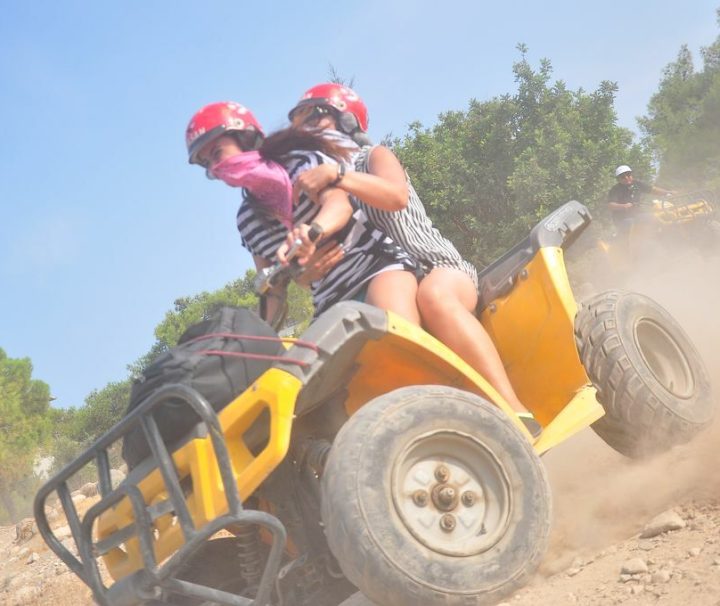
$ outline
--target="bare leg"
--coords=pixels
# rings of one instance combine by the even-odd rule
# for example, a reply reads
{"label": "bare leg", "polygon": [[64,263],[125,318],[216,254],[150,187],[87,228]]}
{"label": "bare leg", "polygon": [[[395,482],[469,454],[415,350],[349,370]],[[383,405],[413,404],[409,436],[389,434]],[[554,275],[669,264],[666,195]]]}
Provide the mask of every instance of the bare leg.
{"label": "bare leg", "polygon": [[489,382],[516,412],[527,412],[526,408],[519,400],[512,386],[496,348],[485,329],[473,313],[477,303],[477,295],[473,282],[464,272],[455,269],[438,267],[434,269],[420,282],[417,301],[422,319],[427,330],[457,354]]}
{"label": "bare leg", "polygon": [[418,281],[414,274],[403,270],[390,270],[382,273],[374,277],[369,284],[366,301],[370,304],[395,313],[416,325],[420,326],[420,317],[416,300],[418,288]]}

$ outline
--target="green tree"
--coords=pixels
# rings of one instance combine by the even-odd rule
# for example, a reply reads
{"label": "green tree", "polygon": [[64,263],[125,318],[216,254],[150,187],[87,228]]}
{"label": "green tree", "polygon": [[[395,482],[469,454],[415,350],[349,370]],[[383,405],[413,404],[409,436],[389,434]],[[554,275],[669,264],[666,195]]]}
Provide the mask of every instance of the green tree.
{"label": "green tree", "polygon": [[76,457],[84,446],[83,439],[77,436],[85,436],[87,432],[83,431],[80,420],[82,408],[69,407],[61,409],[51,408],[49,412],[51,424],[51,439],[46,454],[54,457],[53,470],[57,471]]}
{"label": "green tree", "polygon": [[4,351],[0,348],[0,497],[5,509],[11,520],[15,521],[18,515],[12,494],[28,477],[32,476],[32,464],[42,444],[49,435],[50,425],[48,412],[50,399],[49,385],[32,377],[32,363],[28,358],[18,359],[9,358]]}
{"label": "green tree", "polygon": [[431,217],[442,233],[452,240],[466,257],[478,265],[486,265],[526,234],[529,228],[552,209],[575,198],[593,208],[603,199],[612,181],[612,168],[621,162],[632,162],[639,172],[650,171],[650,157],[633,139],[631,131],[617,127],[614,100],[617,87],[613,82],[602,82],[594,92],[570,91],[562,81],[551,82],[552,69],[549,60],[542,60],[537,70],[528,63],[525,46],[519,45],[521,58],[513,67],[518,91],[482,102],[472,99],[467,110],[441,113],[438,123],[430,129],[414,122],[405,138],[394,140],[394,149],[411,175],[415,186]]}
{"label": "green tree", "polygon": [[131,385],[131,381],[129,378],[122,381],[112,382],[99,390],[94,390],[85,400],[85,405],[77,411],[72,419],[71,429],[67,436],[83,447],[88,445],[108,430],[121,419],[128,405]]}
{"label": "green tree", "polygon": [[[700,49],[704,65],[700,71],[696,70],[691,52],[686,45],[682,46],[675,61],[666,66],[658,89],[648,104],[648,115],[639,120],[640,127],[660,166],[659,177],[664,181],[683,188],[720,187],[720,36],[710,46]],[[717,10],[717,19],[720,26],[720,9]]]}

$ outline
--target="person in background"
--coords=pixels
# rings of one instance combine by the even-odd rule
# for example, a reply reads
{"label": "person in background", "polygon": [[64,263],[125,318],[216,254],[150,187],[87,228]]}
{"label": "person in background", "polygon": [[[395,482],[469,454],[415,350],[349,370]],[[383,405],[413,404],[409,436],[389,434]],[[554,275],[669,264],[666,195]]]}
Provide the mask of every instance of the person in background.
{"label": "person in background", "polygon": [[629,237],[634,226],[639,222],[645,223],[648,219],[647,215],[643,216],[640,206],[642,195],[651,193],[663,196],[669,196],[676,192],[668,190],[634,179],[632,169],[627,165],[619,165],[614,172],[617,182],[608,192],[607,203],[619,236],[625,245],[629,245]]}

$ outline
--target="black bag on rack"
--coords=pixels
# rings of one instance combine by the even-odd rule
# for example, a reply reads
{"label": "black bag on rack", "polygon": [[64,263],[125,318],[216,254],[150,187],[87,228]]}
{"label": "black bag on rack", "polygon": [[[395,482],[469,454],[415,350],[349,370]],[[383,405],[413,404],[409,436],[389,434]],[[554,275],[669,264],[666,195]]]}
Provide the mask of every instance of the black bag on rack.
{"label": "black bag on rack", "polygon": [[[252,358],[252,355],[279,357],[285,350],[275,331],[255,313],[245,308],[222,307],[207,320],[191,326],[181,336],[177,346],[159,355],[133,384],[127,414],[140,404],[158,388],[177,383],[189,386],[201,394],[217,412],[227,405],[273,364],[273,360]],[[163,440],[168,444],[176,442],[200,422],[200,417],[181,399],[169,398],[153,410]],[[122,455],[130,470],[151,454],[142,429],[139,425],[123,438]],[[271,340],[254,340],[252,337],[271,337]],[[235,354],[250,354],[248,357]]]}

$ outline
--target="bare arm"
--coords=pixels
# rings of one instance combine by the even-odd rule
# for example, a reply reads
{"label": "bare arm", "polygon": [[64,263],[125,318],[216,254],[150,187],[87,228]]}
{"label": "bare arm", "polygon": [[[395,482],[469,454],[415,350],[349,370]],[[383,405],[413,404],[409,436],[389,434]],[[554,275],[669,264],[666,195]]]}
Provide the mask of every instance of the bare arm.
{"label": "bare arm", "polygon": [[[337,183],[337,187],[358,198],[370,206],[387,211],[403,210],[408,205],[408,191],[406,177],[403,167],[392,151],[383,146],[376,146],[371,152],[369,160],[369,173],[350,171]],[[313,200],[317,201],[320,193],[334,182],[338,175],[338,166],[333,164],[323,164],[300,175],[294,185],[294,195],[297,200],[301,191],[305,191]]]}
{"label": "bare arm", "polygon": [[348,222],[352,216],[353,210],[347,195],[344,191],[338,188],[326,188],[319,193],[318,202],[321,206],[321,210],[316,217],[314,222],[320,225],[323,229],[323,234],[327,236],[332,234],[343,228]]}
{"label": "bare arm", "polygon": [[[314,226],[319,227],[321,231],[320,238],[333,234],[345,226],[352,216],[353,209],[345,192],[335,187],[323,189],[319,194],[318,203],[322,206],[313,223]],[[315,242],[310,239],[309,234],[311,226],[304,224],[292,229],[289,233],[285,243],[277,250],[277,258],[284,264],[288,263],[287,252],[296,240],[300,239],[302,243],[298,249],[296,258],[300,265],[305,265],[316,249]]]}

